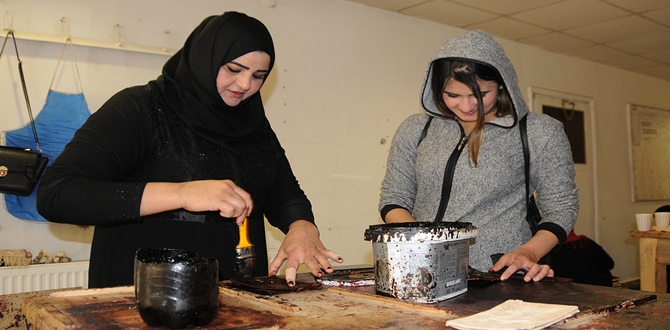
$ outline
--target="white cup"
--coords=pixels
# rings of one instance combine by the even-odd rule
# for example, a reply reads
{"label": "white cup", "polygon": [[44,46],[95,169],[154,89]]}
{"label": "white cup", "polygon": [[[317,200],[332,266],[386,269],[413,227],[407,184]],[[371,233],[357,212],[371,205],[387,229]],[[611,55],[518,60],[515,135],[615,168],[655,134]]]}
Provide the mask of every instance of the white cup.
{"label": "white cup", "polygon": [[654,215],[656,223],[656,227],[661,228],[667,228],[670,224],[670,212],[655,212]]}
{"label": "white cup", "polygon": [[653,218],[653,214],[644,213],[640,213],[642,214],[635,214],[635,216],[637,224],[638,231],[649,231],[651,228]]}

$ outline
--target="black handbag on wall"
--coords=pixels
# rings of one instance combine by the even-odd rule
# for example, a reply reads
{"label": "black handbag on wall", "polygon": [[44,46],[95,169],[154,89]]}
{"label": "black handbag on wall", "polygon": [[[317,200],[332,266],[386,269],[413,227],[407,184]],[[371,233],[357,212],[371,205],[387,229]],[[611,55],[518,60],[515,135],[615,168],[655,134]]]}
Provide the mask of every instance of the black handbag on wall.
{"label": "black handbag on wall", "polygon": [[19,57],[18,50],[13,30],[9,30],[5,38],[0,54],[1,57],[8,39],[11,37],[14,43],[18,62],[19,72],[25,99],[35,140],[36,151],[27,148],[12,146],[0,146],[0,193],[11,194],[26,196],[31,194],[35,187],[48,162],[48,158],[43,156],[39,146],[39,142],[25,83],[22,67],[22,63]]}
{"label": "black handbag on wall", "polygon": [[0,193],[11,194],[25,196],[30,195],[34,189],[37,183],[39,178],[46,167],[48,159],[33,151],[19,147],[5,146],[0,146]]}

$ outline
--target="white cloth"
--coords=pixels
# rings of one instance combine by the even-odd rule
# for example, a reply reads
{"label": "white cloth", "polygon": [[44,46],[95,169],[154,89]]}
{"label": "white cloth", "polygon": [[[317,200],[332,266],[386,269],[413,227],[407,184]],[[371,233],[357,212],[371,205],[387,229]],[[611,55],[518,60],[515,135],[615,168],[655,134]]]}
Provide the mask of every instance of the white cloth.
{"label": "white cloth", "polygon": [[524,330],[541,329],[547,327],[573,315],[579,312],[578,306],[524,302],[521,300],[508,300],[503,303],[489,310],[465,317],[447,321],[445,325],[461,330],[476,330],[493,329]]}

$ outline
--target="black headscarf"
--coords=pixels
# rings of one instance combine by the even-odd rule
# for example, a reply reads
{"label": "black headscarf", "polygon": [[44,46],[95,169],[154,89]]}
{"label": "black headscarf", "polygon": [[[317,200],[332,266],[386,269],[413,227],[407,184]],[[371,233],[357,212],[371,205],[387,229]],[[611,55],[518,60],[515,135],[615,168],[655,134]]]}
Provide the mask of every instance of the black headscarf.
{"label": "black headscarf", "polygon": [[241,56],[254,51],[262,51],[270,55],[270,65],[268,69],[272,69],[275,57],[272,37],[264,24],[256,19],[237,12],[227,12],[221,15],[208,17],[192,32],[181,49],[167,61],[163,68],[162,75],[153,83],[157,88],[171,110],[198,135],[237,154],[271,149],[267,136],[273,134],[264,112],[260,91],[233,107],[228,106],[219,95],[216,85],[216,78],[221,66]]}

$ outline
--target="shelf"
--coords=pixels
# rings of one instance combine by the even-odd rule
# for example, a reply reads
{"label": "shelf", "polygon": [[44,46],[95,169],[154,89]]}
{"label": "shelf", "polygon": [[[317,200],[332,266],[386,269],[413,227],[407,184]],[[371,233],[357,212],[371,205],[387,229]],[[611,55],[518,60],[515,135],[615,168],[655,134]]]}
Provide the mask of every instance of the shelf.
{"label": "shelf", "polygon": [[[172,49],[165,50],[160,47],[156,47],[140,45],[128,44],[117,45],[116,43],[109,41],[71,37],[72,45],[108,49],[144,53],[170,56],[174,54],[176,50]],[[65,38],[63,36],[26,32],[22,32],[14,30],[14,34],[17,39],[44,42],[56,43],[61,44],[65,42]],[[7,29],[3,29],[2,35],[0,37],[5,38],[7,35]]]}

